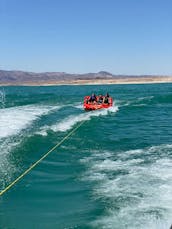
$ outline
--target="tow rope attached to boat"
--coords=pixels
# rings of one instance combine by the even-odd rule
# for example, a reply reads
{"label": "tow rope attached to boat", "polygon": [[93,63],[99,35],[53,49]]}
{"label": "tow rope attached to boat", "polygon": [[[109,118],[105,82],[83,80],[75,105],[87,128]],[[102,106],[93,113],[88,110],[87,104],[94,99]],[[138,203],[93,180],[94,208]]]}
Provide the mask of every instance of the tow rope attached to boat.
{"label": "tow rope attached to boat", "polygon": [[45,158],[53,151],[57,148],[66,140],[80,127],[83,125],[86,120],[83,121],[75,128],[67,135],[58,143],[46,153],[37,161],[33,164],[18,177],[3,190],[0,192],[0,196],[1,196],[5,193],[11,188],[21,179],[28,173],[37,165]]}

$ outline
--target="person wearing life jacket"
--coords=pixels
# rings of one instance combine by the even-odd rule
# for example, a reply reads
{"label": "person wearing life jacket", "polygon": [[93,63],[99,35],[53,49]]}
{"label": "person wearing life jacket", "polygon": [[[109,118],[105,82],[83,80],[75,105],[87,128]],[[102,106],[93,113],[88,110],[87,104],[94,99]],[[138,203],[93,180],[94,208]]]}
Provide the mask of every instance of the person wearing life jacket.
{"label": "person wearing life jacket", "polygon": [[104,98],[104,99],[103,103],[108,104],[109,104],[109,93],[107,93]]}
{"label": "person wearing life jacket", "polygon": [[98,97],[98,104],[102,104],[104,99],[103,95],[101,93]]}
{"label": "person wearing life jacket", "polygon": [[97,101],[97,99],[95,94],[93,93],[90,97],[88,101],[92,103],[98,102]]}

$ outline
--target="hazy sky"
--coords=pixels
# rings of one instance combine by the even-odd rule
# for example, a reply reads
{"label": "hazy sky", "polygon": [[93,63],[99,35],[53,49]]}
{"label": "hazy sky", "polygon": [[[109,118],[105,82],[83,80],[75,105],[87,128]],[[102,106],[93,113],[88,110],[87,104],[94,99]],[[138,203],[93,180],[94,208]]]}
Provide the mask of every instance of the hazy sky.
{"label": "hazy sky", "polygon": [[21,70],[41,72],[46,71],[63,71],[71,73],[76,73],[97,72],[103,70],[111,72],[115,74],[172,74],[172,0],[0,0],[0,69],[9,70]]}

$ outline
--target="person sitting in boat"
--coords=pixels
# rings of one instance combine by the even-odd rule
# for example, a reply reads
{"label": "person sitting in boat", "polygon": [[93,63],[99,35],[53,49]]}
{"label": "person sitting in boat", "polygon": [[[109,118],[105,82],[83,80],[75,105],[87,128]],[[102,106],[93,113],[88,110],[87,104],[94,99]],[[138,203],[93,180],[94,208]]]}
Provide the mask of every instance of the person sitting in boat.
{"label": "person sitting in boat", "polygon": [[98,103],[101,104],[103,103],[103,99],[104,99],[103,95],[99,95],[98,99]]}
{"label": "person sitting in boat", "polygon": [[89,101],[89,102],[93,103],[97,102],[97,99],[95,94],[94,93],[90,96]]}
{"label": "person sitting in boat", "polygon": [[103,103],[108,104],[109,104],[109,93],[107,93],[104,98],[104,99]]}

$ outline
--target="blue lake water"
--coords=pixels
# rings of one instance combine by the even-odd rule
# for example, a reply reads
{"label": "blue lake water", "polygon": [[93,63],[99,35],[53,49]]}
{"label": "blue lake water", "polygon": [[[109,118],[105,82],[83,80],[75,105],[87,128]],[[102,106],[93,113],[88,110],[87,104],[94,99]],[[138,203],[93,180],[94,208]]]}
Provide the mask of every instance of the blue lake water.
{"label": "blue lake water", "polygon": [[[116,85],[70,86],[32,87],[0,87],[0,187],[1,191],[21,174],[83,121],[85,122],[77,130],[46,158],[18,182],[0,197],[0,228],[51,228],[66,229],[79,228],[128,229],[168,229],[172,223],[172,84],[145,84],[141,85]],[[85,112],[82,105],[84,96],[93,92],[97,94],[109,92],[115,102],[112,108],[104,110]]]}

